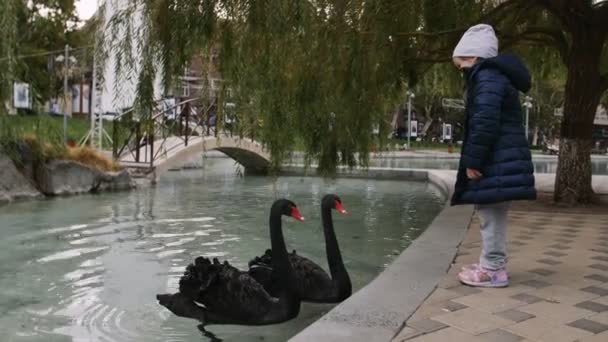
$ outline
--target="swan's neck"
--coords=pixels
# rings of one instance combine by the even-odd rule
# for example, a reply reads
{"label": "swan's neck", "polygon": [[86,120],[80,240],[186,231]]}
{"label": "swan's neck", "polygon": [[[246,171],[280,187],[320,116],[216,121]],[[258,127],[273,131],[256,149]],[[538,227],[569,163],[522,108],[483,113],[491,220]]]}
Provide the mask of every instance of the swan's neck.
{"label": "swan's neck", "polygon": [[332,280],[341,291],[350,292],[351,288],[351,284],[349,276],[344,264],[334,229],[331,208],[323,207],[322,210],[322,218],[326,247],[326,254]]}
{"label": "swan's neck", "polygon": [[289,260],[282,229],[281,213],[279,212],[272,211],[270,218],[270,231],[272,254],[272,264],[273,272],[276,276],[277,281],[279,282],[282,293],[280,296],[281,298],[290,297],[295,293],[295,277]]}

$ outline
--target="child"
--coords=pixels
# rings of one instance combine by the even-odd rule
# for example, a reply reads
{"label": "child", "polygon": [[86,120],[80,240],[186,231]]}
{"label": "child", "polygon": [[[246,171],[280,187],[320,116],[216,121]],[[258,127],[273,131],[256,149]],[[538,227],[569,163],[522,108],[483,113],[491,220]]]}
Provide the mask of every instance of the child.
{"label": "child", "polygon": [[481,221],[482,250],[479,263],[465,266],[459,276],[460,281],[467,285],[481,287],[508,287],[506,243],[507,214],[510,202],[516,200],[536,200],[534,172],[530,151],[523,124],[519,92],[528,92],[531,86],[531,78],[527,69],[520,59],[512,55],[498,55],[498,40],[492,27],[482,24],[470,28],[464,35],[454,50],[453,57],[454,64],[464,73],[467,88],[465,134],[455,189],[451,205],[474,204]]}

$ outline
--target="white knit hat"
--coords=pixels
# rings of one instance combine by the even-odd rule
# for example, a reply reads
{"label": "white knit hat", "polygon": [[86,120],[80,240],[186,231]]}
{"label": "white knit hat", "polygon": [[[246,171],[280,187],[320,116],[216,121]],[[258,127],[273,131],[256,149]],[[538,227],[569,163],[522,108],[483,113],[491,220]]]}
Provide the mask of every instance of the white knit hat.
{"label": "white knit hat", "polygon": [[498,40],[492,26],[485,24],[479,24],[468,29],[463,36],[453,52],[453,57],[469,57],[492,58],[498,56]]}

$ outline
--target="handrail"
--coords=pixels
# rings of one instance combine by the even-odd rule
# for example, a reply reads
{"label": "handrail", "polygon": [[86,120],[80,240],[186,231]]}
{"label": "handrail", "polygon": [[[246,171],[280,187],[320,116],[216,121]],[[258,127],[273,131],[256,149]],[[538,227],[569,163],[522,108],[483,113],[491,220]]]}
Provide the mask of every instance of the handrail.
{"label": "handrail", "polygon": [[[137,165],[141,169],[148,169],[151,173],[155,168],[155,162],[162,158],[170,152],[189,144],[192,137],[217,137],[219,133],[231,136],[238,136],[242,138],[246,135],[254,142],[256,129],[252,126],[250,132],[244,132],[239,119],[223,125],[222,132],[218,132],[218,126],[221,121],[217,116],[215,122],[212,126],[210,112],[216,102],[206,103],[201,97],[182,100],[167,108],[158,108],[162,100],[156,102],[156,108],[148,118],[123,120],[120,119],[133,112],[135,108],[127,110],[113,120],[113,156],[115,160],[121,160],[130,165]],[[166,113],[173,113],[177,108],[182,108],[169,118]],[[124,137],[121,141],[120,136]]]}

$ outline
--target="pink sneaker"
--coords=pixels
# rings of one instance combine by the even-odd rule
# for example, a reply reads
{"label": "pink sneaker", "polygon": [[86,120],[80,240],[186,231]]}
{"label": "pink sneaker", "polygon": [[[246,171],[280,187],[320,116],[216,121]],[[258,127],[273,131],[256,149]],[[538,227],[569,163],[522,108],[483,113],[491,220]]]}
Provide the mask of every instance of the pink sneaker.
{"label": "pink sneaker", "polygon": [[475,263],[476,264],[470,264],[462,266],[461,271],[474,270],[478,268],[479,268],[479,264]]}
{"label": "pink sneaker", "polygon": [[473,269],[463,270],[458,276],[460,281],[465,284],[470,286],[479,287],[498,288],[503,287],[507,287],[509,284],[507,271],[503,269],[495,271],[487,270],[480,267]]}

